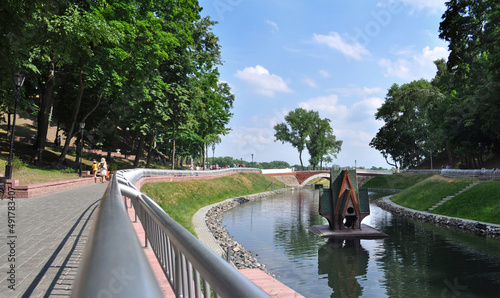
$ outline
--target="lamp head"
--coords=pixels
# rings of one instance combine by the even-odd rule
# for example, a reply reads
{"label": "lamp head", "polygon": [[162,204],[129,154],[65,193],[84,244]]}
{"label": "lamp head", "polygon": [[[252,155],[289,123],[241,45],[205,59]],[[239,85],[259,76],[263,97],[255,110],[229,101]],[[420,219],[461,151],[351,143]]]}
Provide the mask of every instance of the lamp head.
{"label": "lamp head", "polygon": [[20,73],[16,73],[15,75],[14,73],[14,82],[17,87],[22,87],[23,84],[25,79],[25,76]]}

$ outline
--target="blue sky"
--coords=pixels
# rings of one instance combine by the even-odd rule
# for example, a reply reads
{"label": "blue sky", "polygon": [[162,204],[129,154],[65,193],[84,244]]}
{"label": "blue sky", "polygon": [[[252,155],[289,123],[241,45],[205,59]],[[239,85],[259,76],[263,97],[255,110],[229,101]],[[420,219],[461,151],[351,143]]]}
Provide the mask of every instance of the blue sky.
{"label": "blue sky", "polygon": [[[220,68],[220,80],[229,83],[235,96],[234,115],[229,125],[232,130],[215,149],[215,156],[230,156],[250,161],[252,153],[256,162],[283,160],[291,164],[300,164],[297,150],[289,144],[274,141],[274,125],[284,121],[284,115],[298,107],[319,111],[321,118],[329,118],[337,139],[343,141],[342,149],[334,163],[343,166],[363,166],[369,168],[373,166],[389,167],[380,153],[370,147],[369,143],[383,123],[375,120],[374,115],[383,102],[388,89],[393,83],[402,84],[423,78],[429,80],[434,77],[436,70],[433,60],[448,57],[447,43],[438,38],[438,28],[445,6],[443,0],[319,0],[313,1],[285,0],[200,0],[203,15],[208,15],[219,23],[212,29],[220,40],[223,64]],[[303,153],[303,162],[307,166],[309,156],[306,149]]]}

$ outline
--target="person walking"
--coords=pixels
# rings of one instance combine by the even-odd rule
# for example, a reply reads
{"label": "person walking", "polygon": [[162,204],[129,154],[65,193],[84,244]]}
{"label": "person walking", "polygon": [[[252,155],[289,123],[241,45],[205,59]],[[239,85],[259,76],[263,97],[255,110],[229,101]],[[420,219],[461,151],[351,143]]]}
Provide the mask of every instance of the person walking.
{"label": "person walking", "polygon": [[98,165],[96,161],[93,161],[92,169],[92,173],[94,176],[94,180],[96,184],[96,182],[97,177]]}
{"label": "person walking", "polygon": [[101,158],[101,162],[99,164],[99,170],[101,174],[101,181],[103,184],[106,180],[107,169],[107,164],[105,158]]}

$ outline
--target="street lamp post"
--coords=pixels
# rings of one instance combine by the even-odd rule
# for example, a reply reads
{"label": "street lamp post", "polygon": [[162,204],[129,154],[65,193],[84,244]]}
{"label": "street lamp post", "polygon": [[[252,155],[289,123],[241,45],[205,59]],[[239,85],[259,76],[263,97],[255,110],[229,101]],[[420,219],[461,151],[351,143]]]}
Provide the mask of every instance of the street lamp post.
{"label": "street lamp post", "polygon": [[13,119],[11,136],[9,153],[8,162],[5,169],[5,178],[7,179],[11,179],[12,177],[12,168],[13,146],[15,134],[16,117],[19,98],[20,98],[20,89],[22,86],[24,82],[25,78],[25,76],[17,72],[14,76],[14,82],[16,86],[16,96]]}
{"label": "street lamp post", "polygon": [[253,161],[254,155],[255,154],[251,154],[252,162],[252,167],[254,167]]}
{"label": "street lamp post", "polygon": [[82,168],[83,150],[83,136],[85,124],[84,122],[80,122],[79,124],[81,129],[81,133],[80,148],[80,155],[79,172],[79,177],[82,177]]}

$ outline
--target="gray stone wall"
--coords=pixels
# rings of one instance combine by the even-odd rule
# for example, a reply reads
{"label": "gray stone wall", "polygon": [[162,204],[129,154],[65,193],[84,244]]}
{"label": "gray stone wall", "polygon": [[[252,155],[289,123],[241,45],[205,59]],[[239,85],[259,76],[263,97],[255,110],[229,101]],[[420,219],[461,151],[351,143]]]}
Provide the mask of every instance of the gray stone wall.
{"label": "gray stone wall", "polygon": [[408,217],[418,221],[432,224],[441,227],[443,227],[459,231],[465,231],[482,236],[500,239],[500,225],[498,225],[470,220],[452,217],[429,213],[403,207],[396,204],[390,200],[390,196],[379,199],[376,201],[376,205],[394,214],[405,217]]}

